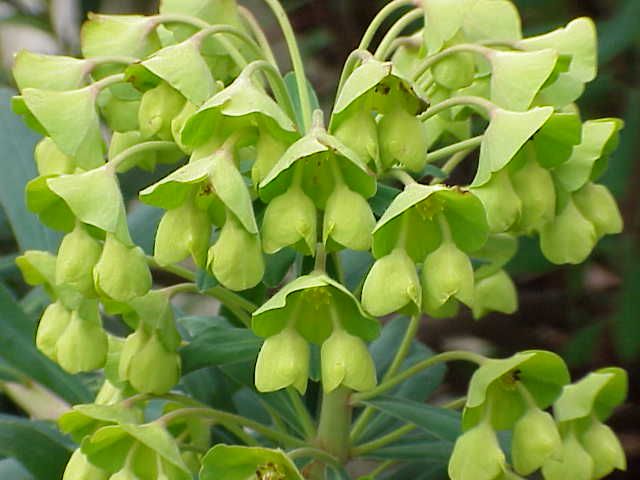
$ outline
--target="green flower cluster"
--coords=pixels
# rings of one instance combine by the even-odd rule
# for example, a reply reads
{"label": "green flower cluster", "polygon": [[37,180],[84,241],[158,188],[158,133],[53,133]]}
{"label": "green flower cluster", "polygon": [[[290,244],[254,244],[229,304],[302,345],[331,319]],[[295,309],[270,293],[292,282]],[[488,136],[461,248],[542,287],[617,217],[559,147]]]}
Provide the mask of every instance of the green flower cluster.
{"label": "green flower cluster", "polygon": [[[131,397],[144,399],[167,394],[181,379],[180,338],[170,297],[176,289],[154,289],[150,265],[185,277],[187,291],[209,292],[200,283],[212,285],[219,299],[245,300],[243,291],[280,287],[260,307],[243,309],[238,319],[264,340],[257,358],[254,380],[259,393],[292,387],[304,395],[310,378],[320,378],[325,395],[372,391],[379,380],[367,344],[379,335],[379,317],[394,313],[450,318],[464,304],[477,319],[492,311],[511,313],[517,309],[517,291],[504,267],[517,252],[519,236],[538,235],[543,254],[555,264],[583,262],[601,237],[622,230],[621,216],[610,192],[598,183],[623,125],[618,119],[583,120],[574,103],[596,73],[596,37],[593,22],[582,17],[549,34],[523,39],[517,9],[508,0],[396,0],[389,7],[419,3],[393,27],[374,53],[367,50],[375,27],[346,61],[330,117],[314,109],[296,47],[291,46],[296,86],[283,77],[254,19],[233,0],[162,0],[159,15],[91,15],[82,30],[82,58],[18,53],[13,73],[20,92],[12,106],[43,137],[34,152],[39,175],[26,188],[26,205],[44,224],[65,234],[56,255],[31,250],[16,260],[29,284],[43,286],[54,302],[43,313],[36,336],[38,349],[71,373],[104,369],[105,381],[94,406],[79,407],[62,418],[61,426],[81,444],[68,465],[65,479],[187,479],[203,465],[200,478],[302,478],[293,463],[281,451],[217,445],[205,455],[180,450],[177,438],[206,451],[210,432],[202,422],[176,421],[172,403],[165,405],[166,416],[146,424]],[[626,381],[619,370],[601,370],[572,386],[562,360],[548,352],[522,352],[507,360],[488,360],[473,376],[464,416],[465,433],[457,441],[448,471],[454,480],[516,478],[541,469],[544,478],[600,478],[625,462],[614,434],[602,423],[624,396]],[[138,193],[140,202],[164,210],[155,235],[153,256],[147,256],[131,237],[119,177],[135,167],[152,171],[160,164],[173,165],[172,171]],[[352,292],[339,268],[342,250],[371,251],[372,265]],[[270,259],[284,250],[298,258],[286,281],[268,282]],[[479,160],[474,175],[457,186],[447,176],[478,146]],[[125,339],[104,331],[101,313],[120,316],[131,332]],[[495,431],[513,428],[512,469],[498,444]],[[422,16],[427,27],[397,39],[401,29]],[[410,345],[411,337],[401,347],[392,370],[398,369]],[[268,0],[281,22],[283,15],[275,0]],[[555,419],[543,411],[554,403]]]}

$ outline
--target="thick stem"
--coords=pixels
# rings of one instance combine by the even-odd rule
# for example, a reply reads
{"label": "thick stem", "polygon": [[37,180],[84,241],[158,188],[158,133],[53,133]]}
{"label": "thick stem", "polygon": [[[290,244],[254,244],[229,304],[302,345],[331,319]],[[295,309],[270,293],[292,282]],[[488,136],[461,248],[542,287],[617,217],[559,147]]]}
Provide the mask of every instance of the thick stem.
{"label": "thick stem", "polygon": [[389,30],[383,38],[375,52],[375,58],[381,60],[386,59],[389,54],[390,48],[395,39],[402,34],[403,30],[416,20],[423,17],[423,11],[420,9],[414,9],[402,16]]}
{"label": "thick stem", "polygon": [[328,452],[342,462],[344,462],[348,459],[350,447],[349,429],[350,427],[352,409],[350,405],[349,398],[352,391],[344,387],[340,387],[331,392],[323,394],[318,432],[316,439],[317,446]]}
{"label": "thick stem", "polygon": [[309,129],[311,122],[311,117],[312,109],[303,62],[295,36],[290,22],[282,6],[278,0],[264,0],[273,12],[281,28],[290,53],[291,60],[295,75],[297,88],[299,93],[303,124],[301,130],[306,133]]}
{"label": "thick stem", "polygon": [[383,382],[374,389],[352,395],[352,404],[354,404],[373,398],[386,392],[416,374],[426,369],[438,364],[451,361],[467,361],[482,365],[488,358],[473,352],[463,351],[449,351],[428,358],[418,363]]}

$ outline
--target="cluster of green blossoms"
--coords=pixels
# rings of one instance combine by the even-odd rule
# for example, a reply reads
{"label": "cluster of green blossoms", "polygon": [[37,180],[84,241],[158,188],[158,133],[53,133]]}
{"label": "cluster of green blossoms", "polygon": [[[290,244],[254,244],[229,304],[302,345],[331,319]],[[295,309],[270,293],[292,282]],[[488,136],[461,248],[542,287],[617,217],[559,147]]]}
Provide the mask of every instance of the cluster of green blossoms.
{"label": "cluster of green blossoms", "polygon": [[[69,463],[65,479],[181,479],[202,468],[201,479],[302,478],[283,453],[217,445],[204,457],[193,450],[179,451],[177,440],[205,450],[210,446],[208,423],[180,418],[178,404],[167,403],[164,416],[147,424],[135,398],[166,394],[181,380],[180,339],[170,296],[196,284],[154,290],[150,266],[195,280],[197,272],[212,281],[221,300],[263,283],[270,256],[292,250],[308,266],[251,314],[249,327],[264,340],[255,368],[255,387],[262,393],[293,387],[304,395],[310,375],[312,345],[319,347],[322,388],[327,395],[337,391],[371,392],[377,385],[376,369],[366,344],[379,334],[379,317],[394,313],[451,317],[465,304],[477,319],[492,311],[511,313],[518,307],[515,286],[504,268],[517,250],[518,236],[538,235],[543,255],[556,264],[583,262],[602,236],[621,231],[622,220],[610,192],[596,181],[605,169],[622,125],[618,119],[583,121],[574,102],[596,74],[596,37],[593,23],[584,17],[548,34],[522,39],[519,14],[508,0],[394,0],[381,13],[345,65],[329,120],[312,107],[296,47],[292,49],[296,85],[284,81],[269,47],[251,15],[232,0],[162,0],[159,15],[92,15],[82,28],[82,58],[18,53],[13,72],[21,94],[14,98],[14,110],[45,137],[34,150],[39,176],[27,184],[26,203],[45,225],[65,233],[57,255],[30,250],[17,260],[28,284],[44,286],[54,302],[43,313],[35,339],[40,351],[72,373],[104,369],[106,379],[94,405],[79,406],[61,419],[61,428],[82,444]],[[544,479],[597,479],[624,465],[624,456],[614,434],[602,423],[624,396],[626,378],[615,368],[596,372],[572,386],[562,360],[548,352],[524,352],[506,360],[486,360],[473,377],[463,419],[465,433],[457,440],[448,472],[454,480],[514,479],[541,469]],[[139,201],[163,210],[151,258],[131,239],[118,176],[134,168],[154,171],[159,164],[181,165],[139,193]],[[325,264],[338,265],[340,250],[370,251],[375,262],[353,293]],[[450,185],[446,177],[477,147],[480,151],[476,173],[467,185]],[[416,7],[400,18],[373,53],[367,49],[377,27],[392,10],[405,5]],[[124,340],[102,328],[102,314],[119,315],[132,332]],[[513,429],[511,467],[497,442],[496,430]],[[406,36],[399,35],[420,17],[426,26]],[[276,1],[268,1],[282,22],[283,13]],[[543,410],[554,404],[555,419]]]}

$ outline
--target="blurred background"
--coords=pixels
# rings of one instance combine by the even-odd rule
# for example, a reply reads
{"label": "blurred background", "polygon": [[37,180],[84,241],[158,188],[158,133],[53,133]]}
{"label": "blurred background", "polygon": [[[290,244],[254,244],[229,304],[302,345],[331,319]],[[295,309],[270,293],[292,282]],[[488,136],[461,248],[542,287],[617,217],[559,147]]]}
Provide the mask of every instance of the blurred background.
{"label": "blurred background", "polygon": [[[596,21],[599,33],[600,74],[588,87],[579,104],[585,118],[619,116],[626,122],[619,147],[603,180],[617,198],[627,225],[624,234],[603,239],[587,263],[577,267],[560,267],[549,264],[538,251],[537,241],[522,241],[519,254],[509,266],[518,284],[521,308],[514,316],[492,315],[476,323],[466,313],[455,319],[424,321],[421,338],[434,349],[469,348],[506,356],[520,349],[545,348],[562,354],[572,368],[575,378],[594,368],[613,364],[625,367],[631,375],[629,402],[615,414],[611,424],[621,437],[629,458],[629,471],[610,478],[639,478],[640,470],[640,208],[640,56],[640,0],[514,0],[522,13],[525,35],[535,34],[562,26],[577,16],[590,16]],[[27,248],[48,248],[56,238],[40,228],[21,203],[24,181],[33,175],[30,154],[36,137],[25,131],[7,108],[12,81],[10,71],[13,55],[20,48],[46,53],[76,54],[80,26],[87,12],[122,13],[149,13],[157,8],[156,2],[139,0],[0,0],[0,90],[3,94],[0,117],[0,328],[0,366],[0,410],[16,413],[20,392],[16,387],[15,361],[5,348],[14,348],[11,328],[19,330],[11,301],[17,299],[28,320],[43,302],[37,293],[28,295],[13,262],[28,233]],[[323,106],[330,107],[343,61],[358,42],[362,33],[384,1],[345,0],[285,0],[308,66],[308,73]],[[275,22],[260,0],[241,1],[256,13],[286,70],[286,52]],[[442,395],[459,395],[465,388],[470,371],[452,369]],[[151,181],[142,173],[134,173],[124,186],[131,193]],[[7,434],[0,415],[0,437]],[[0,456],[13,454],[0,445]],[[154,226],[142,224],[140,230],[150,230]],[[24,220],[18,228],[15,223],[12,219]]]}

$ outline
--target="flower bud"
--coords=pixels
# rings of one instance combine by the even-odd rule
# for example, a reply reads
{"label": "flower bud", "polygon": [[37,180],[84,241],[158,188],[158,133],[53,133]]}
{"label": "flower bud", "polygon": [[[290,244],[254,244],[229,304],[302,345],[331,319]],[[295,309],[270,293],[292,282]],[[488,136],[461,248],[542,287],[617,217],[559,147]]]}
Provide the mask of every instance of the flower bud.
{"label": "flower bud", "polygon": [[561,452],[562,441],[555,423],[550,414],[537,408],[531,408],[515,423],[512,440],[512,453],[513,465],[517,473],[524,475],[528,475],[541,468],[545,461],[555,453]]}
{"label": "flower bud", "polygon": [[93,271],[95,285],[98,292],[114,300],[121,302],[127,302],[146,293],[151,287],[152,279],[144,253],[139,247],[130,247],[124,244],[112,234],[107,233],[102,254]]}
{"label": "flower bud", "polygon": [[190,102],[186,101],[180,113],[171,120],[171,128],[173,140],[183,152],[189,152],[190,154],[191,149],[182,143],[181,138],[182,131],[188,119],[198,110],[197,106]]}
{"label": "flower bud", "polygon": [[378,132],[375,118],[371,110],[364,105],[354,105],[352,110],[344,118],[333,132],[334,136],[354,151],[364,163],[371,163],[379,158]]}
{"label": "flower bud", "polygon": [[375,387],[377,381],[375,365],[364,341],[358,337],[348,334],[345,330],[335,329],[329,338],[322,344],[321,353],[322,384],[325,392],[329,393],[342,385],[356,391],[366,391]]}
{"label": "flower bud", "polygon": [[271,254],[276,252],[287,246],[292,246],[306,255],[314,251],[317,233],[317,217],[315,205],[311,199],[304,193],[300,187],[292,186],[283,194],[273,199],[266,208],[262,225],[262,237],[264,252]]}
{"label": "flower bud", "polygon": [[177,208],[169,210],[165,213],[159,223],[155,238],[154,258],[159,265],[164,266],[178,263],[191,255],[195,263],[201,266],[205,264],[211,231],[211,226],[207,212],[196,207],[192,201],[187,201]]}
{"label": "flower bud", "polygon": [[517,292],[512,280],[504,270],[501,270],[489,276],[476,281],[474,297],[472,308],[474,318],[479,319],[487,313],[493,311],[507,314],[511,314],[516,311],[518,304]]}
{"label": "flower bud", "polygon": [[513,187],[521,202],[521,210],[520,215],[514,226],[517,231],[528,233],[549,221],[555,216],[556,196],[553,180],[550,172],[539,165],[535,158],[530,158],[521,168],[511,174],[511,180]]}
{"label": "flower bud", "polygon": [[624,451],[617,437],[610,427],[596,420],[594,420],[590,427],[583,433],[581,440],[584,447],[593,460],[594,464],[593,478],[603,478],[615,469],[626,470],[626,459]]}
{"label": "flower bud", "polygon": [[455,298],[467,305],[472,305],[474,294],[474,284],[473,269],[469,257],[463,252],[451,241],[445,241],[440,247],[426,257],[422,272],[423,303],[427,310],[440,308],[451,298]]}
{"label": "flower bud", "polygon": [[63,480],[106,480],[109,478],[109,474],[90,463],[80,449],[76,449],[68,462],[64,472]]}
{"label": "flower bud", "polygon": [[362,306],[370,314],[376,316],[383,316],[401,309],[410,303],[419,308],[421,304],[421,294],[420,281],[417,274],[415,265],[404,249],[396,248],[389,254],[376,261],[365,279],[362,294]]}
{"label": "flower bud", "polygon": [[185,104],[185,98],[177,91],[170,86],[165,82],[161,82],[159,85],[145,92],[142,97],[138,114],[138,119],[142,136],[148,138],[155,136],[163,140],[169,141],[173,141],[172,126],[172,122],[173,118],[179,115]]}
{"label": "flower bud", "polygon": [[102,328],[98,306],[96,301],[86,301],[79,309],[72,312],[71,319],[67,327],[57,343],[56,347],[57,353],[57,361],[62,368],[71,373],[85,372],[94,370],[103,367],[106,361],[108,348],[108,336]]}
{"label": "flower bud", "polygon": [[367,201],[360,195],[352,191],[346,185],[342,184],[337,186],[327,200],[323,224],[323,240],[326,244],[328,238],[342,246],[354,250],[366,251],[370,248],[372,239],[372,232],[375,226],[375,218]]}
{"label": "flower bud", "polygon": [[120,353],[118,368],[118,375],[121,380],[128,380],[129,372],[133,365],[135,355],[140,352],[149,339],[149,336],[143,328],[139,328],[129,335],[127,337]]}
{"label": "flower bud", "polygon": [[260,282],[264,274],[265,266],[259,236],[246,231],[235,218],[231,212],[227,212],[227,218],[217,241],[208,251],[207,266],[222,285],[230,289],[239,291],[254,287]]}
{"label": "flower bud", "polygon": [[101,255],[102,247],[87,231],[83,225],[77,224],[73,231],[64,237],[59,247],[56,264],[56,284],[70,286],[76,289],[86,297],[91,297],[95,296],[95,292],[92,272]]}
{"label": "flower bud", "polygon": [[310,350],[307,341],[292,328],[286,328],[279,333],[267,338],[263,344],[258,356],[255,373],[255,384],[258,391],[263,392],[271,392],[293,385],[302,395],[306,391],[309,372],[309,364]]}
{"label": "flower bud", "polygon": [[565,439],[558,459],[551,457],[544,464],[542,468],[542,473],[545,480],[592,480],[594,477],[594,463],[591,457],[587,452],[580,444],[573,433],[569,433]]}
{"label": "flower bud", "polygon": [[51,138],[45,137],[35,147],[34,155],[38,171],[41,176],[68,174],[73,172],[74,168],[74,163],[72,158],[62,152]]}
{"label": "flower bud", "polygon": [[71,312],[64,307],[59,301],[48,306],[44,311],[38,326],[36,337],[36,345],[38,349],[53,361],[57,361],[57,343],[71,321]]}
{"label": "flower bud", "polygon": [[401,108],[395,108],[390,112],[384,115],[378,125],[381,158],[384,167],[390,167],[397,162],[411,171],[421,171],[426,162],[428,139],[423,125],[418,118]]}
{"label": "flower bud", "polygon": [[157,334],[152,334],[147,341],[132,357],[129,366],[126,377],[130,384],[139,392],[160,395],[167,393],[171,388],[177,384],[180,378],[180,356],[175,352],[171,352],[167,350],[160,340]]}
{"label": "flower bud", "polygon": [[490,230],[492,233],[501,233],[507,231],[518,219],[521,213],[522,204],[520,199],[514,190],[513,185],[506,170],[502,170],[495,173],[487,183],[479,187],[473,187],[471,190],[481,201],[484,205]]}
{"label": "flower bud", "polygon": [[287,148],[286,144],[264,131],[259,134],[256,146],[256,159],[252,167],[251,176],[254,186],[257,187],[261,181],[265,178],[276,163],[280,160]]}
{"label": "flower bud", "polygon": [[588,183],[574,194],[573,197],[575,204],[582,215],[593,224],[598,238],[608,234],[613,234],[620,233],[623,228],[623,221],[618,207],[614,198],[605,186],[592,183]]}
{"label": "flower bud", "polygon": [[597,233],[592,223],[587,220],[575,205],[570,198],[561,213],[554,219],[542,227],[540,231],[540,246],[545,257],[552,262],[558,264],[568,263],[577,264],[585,260],[597,242]]}
{"label": "flower bud", "polygon": [[462,435],[457,439],[449,462],[448,471],[451,480],[496,480],[503,474],[506,468],[505,456],[500,447],[495,433],[488,422],[482,422]]}

